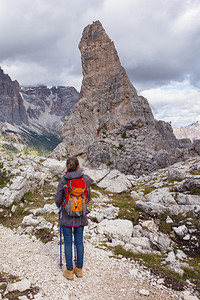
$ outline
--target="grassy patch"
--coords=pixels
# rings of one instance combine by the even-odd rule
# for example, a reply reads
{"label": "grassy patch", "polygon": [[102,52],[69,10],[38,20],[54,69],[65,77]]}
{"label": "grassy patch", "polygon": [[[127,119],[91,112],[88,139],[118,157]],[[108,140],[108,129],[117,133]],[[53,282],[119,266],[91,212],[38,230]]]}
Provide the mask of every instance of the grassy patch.
{"label": "grassy patch", "polygon": [[118,218],[123,219],[131,220],[133,222],[133,226],[134,225],[138,224],[139,220],[140,219],[144,220],[149,219],[149,216],[145,213],[136,208],[135,207],[135,201],[129,194],[123,193],[121,194],[113,193],[113,195],[110,201],[111,204],[119,208]]}
{"label": "grassy patch", "polygon": [[10,144],[4,143],[6,144],[1,145],[1,150],[2,154],[5,154],[12,155],[16,154],[20,152],[17,148]]}
{"label": "grassy patch", "polygon": [[126,193],[120,193],[122,194],[115,193],[108,191],[103,190],[103,189],[96,186],[97,185],[91,185],[92,189],[99,191],[103,195],[107,196],[110,200],[107,202],[112,205],[120,208],[117,218],[130,220],[133,222],[133,226],[134,225],[138,224],[139,220],[146,220],[150,218],[146,213],[136,208],[135,207],[135,201],[131,195]]}
{"label": "grassy patch", "polygon": [[186,268],[182,268],[184,269],[184,273],[183,277],[186,281],[187,279],[191,282],[196,285],[198,291],[200,292],[200,275],[199,277],[200,271],[200,253],[191,259],[187,261],[187,262],[191,268],[191,269]]}
{"label": "grassy patch", "polygon": [[[50,204],[54,203],[54,201],[55,189],[51,187],[48,183],[44,183],[46,184],[40,189],[36,190],[33,192],[29,192],[25,193],[20,202],[15,202],[9,207],[2,207],[3,210],[0,213],[0,223],[7,227],[12,228],[10,229],[16,228],[21,225],[22,221],[24,217],[30,214],[29,210],[31,209],[42,208],[46,203]],[[43,215],[46,220],[50,222],[54,223],[57,221],[57,217],[59,217],[55,214],[54,213],[50,214],[47,214]],[[16,207],[15,211],[11,213],[11,209],[14,204]],[[48,195],[49,199],[44,199],[45,196],[47,198]]]}
{"label": "grassy patch", "polygon": [[132,189],[137,192],[139,191],[143,191],[144,195],[146,195],[150,193],[151,192],[156,189],[157,188],[155,188],[150,185],[146,184],[141,184],[137,185]]}
{"label": "grassy patch", "polygon": [[127,138],[126,132],[125,130],[121,136],[124,140],[125,139]]}
{"label": "grassy patch", "polygon": [[45,229],[40,229],[35,231],[35,236],[39,239],[44,243],[46,243],[52,241],[52,239],[53,239],[55,235],[52,233],[50,229],[44,228]]}
{"label": "grassy patch", "polygon": [[194,170],[189,172],[191,173],[189,174],[196,175],[200,175],[200,170]]}
{"label": "grassy patch", "polygon": [[144,265],[150,269],[152,273],[164,277],[165,281],[164,282],[165,285],[174,289],[175,290],[183,290],[184,288],[184,282],[179,274],[166,268],[162,263],[164,260],[164,256],[152,254],[134,253],[130,251],[125,250],[122,246],[117,246],[113,248],[112,248],[115,255],[119,256],[120,254],[124,257],[133,259],[137,261],[142,265]]}
{"label": "grassy patch", "polygon": [[100,195],[94,192],[91,192],[91,198],[98,198],[99,196]]}
{"label": "grassy patch", "polygon": [[49,223],[55,224],[57,222],[58,224],[58,214],[52,213],[47,214],[43,215],[46,221],[51,222]]}
{"label": "grassy patch", "polygon": [[190,194],[193,195],[199,195],[200,197],[200,188],[193,188],[190,190]]}
{"label": "grassy patch", "polygon": [[0,162],[0,188],[2,188],[6,186],[8,182],[9,183],[10,182],[13,176],[9,176],[9,172],[5,169],[3,164],[4,163]]}

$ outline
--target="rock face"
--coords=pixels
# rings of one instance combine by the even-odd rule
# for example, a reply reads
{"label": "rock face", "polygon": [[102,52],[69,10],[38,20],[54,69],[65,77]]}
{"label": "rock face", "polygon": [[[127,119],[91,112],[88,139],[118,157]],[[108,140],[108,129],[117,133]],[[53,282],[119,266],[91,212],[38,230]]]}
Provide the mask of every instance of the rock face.
{"label": "rock face", "polygon": [[27,117],[29,122],[29,126],[34,130],[36,127],[47,131],[52,132],[60,138],[61,131],[65,116],[70,114],[71,109],[77,101],[79,94],[74,87],[69,87],[61,86],[49,88],[46,86],[40,86],[36,87],[21,87],[21,93],[26,109]]}
{"label": "rock face", "polygon": [[61,132],[65,116],[70,114],[71,109],[77,101],[79,94],[74,87],[69,87],[61,86],[49,88],[47,86],[27,87],[21,87],[17,81],[12,81],[10,77],[0,68],[0,131],[5,137],[9,137],[11,133],[18,134],[19,139],[22,136],[27,143],[33,145],[43,145],[49,150],[53,150],[61,140]]}
{"label": "rock face", "polygon": [[9,123],[19,125],[23,123],[27,125],[28,125],[28,121],[23,100],[20,94],[20,89],[19,84],[16,80],[12,81],[10,77],[6,74],[5,75],[3,71],[0,67],[0,121]]}
{"label": "rock face", "polygon": [[183,158],[183,150],[178,149],[179,145],[177,140],[174,135],[170,124],[160,121],[155,120],[147,100],[144,97],[138,96],[136,90],[131,83],[124,69],[121,65],[117,52],[113,43],[108,36],[98,20],[84,29],[79,46],[81,52],[81,56],[83,73],[83,80],[78,102],[74,107],[69,117],[65,119],[62,133],[63,139],[63,143],[54,151],[55,156],[60,157],[69,154],[78,155],[83,153],[86,154],[90,162],[96,167],[103,163],[113,169],[117,169],[126,174],[133,174],[138,175],[144,173],[148,173],[153,170],[169,165],[178,160]]}

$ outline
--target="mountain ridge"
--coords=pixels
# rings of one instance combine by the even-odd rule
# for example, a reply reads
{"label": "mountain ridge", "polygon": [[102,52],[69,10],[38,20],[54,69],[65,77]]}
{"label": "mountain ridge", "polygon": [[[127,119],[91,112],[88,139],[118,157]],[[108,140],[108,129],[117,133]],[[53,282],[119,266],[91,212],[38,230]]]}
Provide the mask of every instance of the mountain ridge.
{"label": "mountain ridge", "polygon": [[184,127],[173,127],[173,131],[175,135],[178,139],[185,139],[183,138],[190,139],[192,141],[197,140],[195,139],[200,139],[200,121],[196,121]]}
{"label": "mountain ridge", "polygon": [[27,87],[21,87],[17,80],[13,81],[7,73],[6,75],[0,67],[0,131],[5,136],[9,136],[9,132],[21,135],[25,142],[32,145],[40,144],[52,151],[61,141],[61,131],[65,116],[70,114],[72,108],[76,102],[79,94],[74,87],[66,86],[57,86],[49,87],[42,85]]}

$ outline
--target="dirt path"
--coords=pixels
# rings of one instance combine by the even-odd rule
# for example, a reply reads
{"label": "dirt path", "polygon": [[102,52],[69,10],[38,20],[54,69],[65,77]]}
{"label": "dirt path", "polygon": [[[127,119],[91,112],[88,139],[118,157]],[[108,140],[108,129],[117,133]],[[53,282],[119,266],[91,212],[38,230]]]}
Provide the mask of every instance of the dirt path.
{"label": "dirt path", "polygon": [[[22,279],[26,278],[30,280],[33,286],[39,287],[39,291],[34,299],[46,299],[51,300],[61,299],[65,300],[78,299],[96,300],[107,299],[161,299],[165,300],[172,299],[181,299],[181,293],[172,291],[159,284],[158,279],[151,276],[148,271],[134,263],[125,259],[119,260],[109,257],[110,253],[104,250],[96,248],[86,240],[85,245],[85,254],[84,275],[82,279],[75,278],[74,281],[69,281],[63,277],[63,273],[58,265],[59,259],[59,251],[58,240],[45,245],[38,240],[32,241],[29,236],[19,235],[8,229],[0,225],[0,270],[13,275],[17,275]],[[143,295],[141,289],[148,291],[148,296]]]}

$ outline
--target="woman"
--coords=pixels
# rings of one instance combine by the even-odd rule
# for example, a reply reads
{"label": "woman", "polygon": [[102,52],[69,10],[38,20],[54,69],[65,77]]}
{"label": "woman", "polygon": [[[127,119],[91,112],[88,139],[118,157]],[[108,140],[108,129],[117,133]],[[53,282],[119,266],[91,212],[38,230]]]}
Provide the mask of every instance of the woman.
{"label": "woman", "polygon": [[[83,236],[84,226],[88,225],[87,215],[81,216],[69,216],[63,204],[64,194],[64,185],[70,180],[79,178],[83,177],[86,182],[87,190],[87,203],[90,199],[90,191],[89,184],[88,180],[79,169],[79,160],[75,157],[69,157],[66,162],[67,172],[62,178],[59,182],[55,199],[55,203],[59,209],[59,223],[62,228],[64,238],[64,242],[66,265],[67,269],[65,270],[64,275],[68,280],[73,280],[74,274],[78,277],[82,277],[82,272],[84,251]],[[72,228],[74,228],[74,241],[75,247],[77,251],[77,260],[75,268],[73,270],[72,251]]]}

